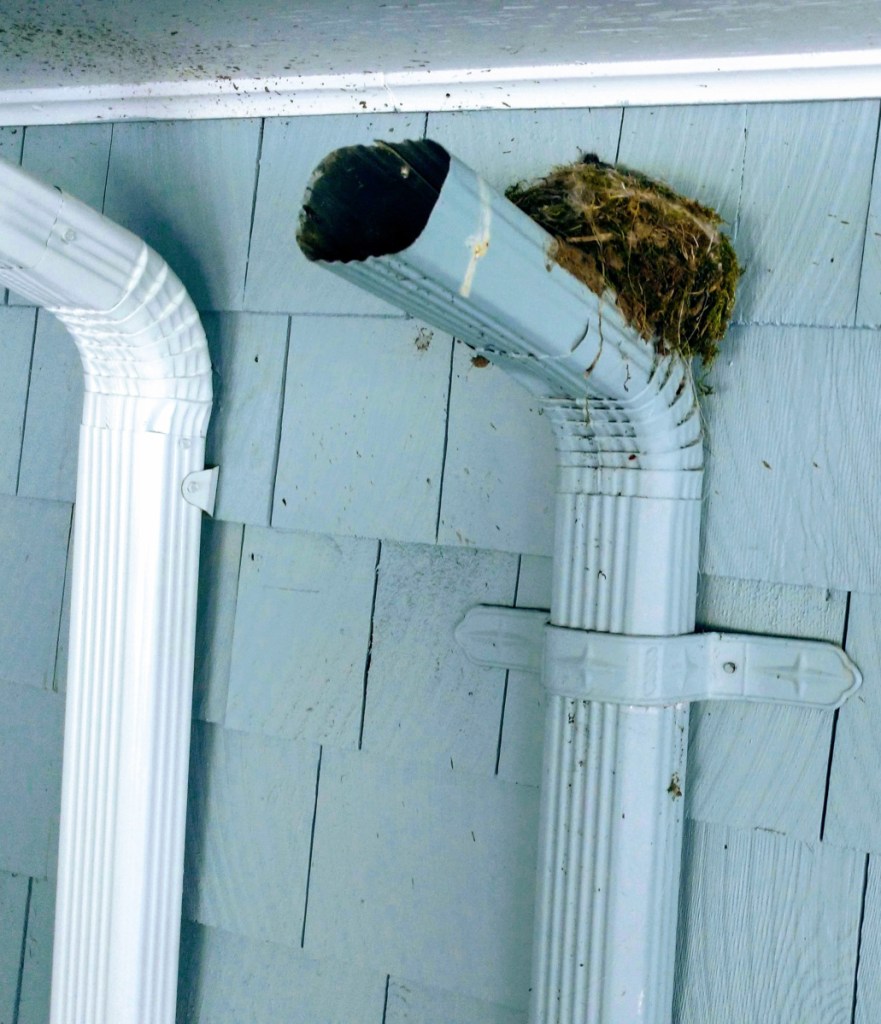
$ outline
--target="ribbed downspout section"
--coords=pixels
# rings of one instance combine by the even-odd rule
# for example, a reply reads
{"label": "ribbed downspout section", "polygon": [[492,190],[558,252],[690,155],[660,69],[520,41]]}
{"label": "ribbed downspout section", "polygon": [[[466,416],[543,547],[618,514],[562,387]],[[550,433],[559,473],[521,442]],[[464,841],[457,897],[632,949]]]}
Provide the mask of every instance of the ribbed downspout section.
{"label": "ribbed downspout section", "polygon": [[[595,703],[547,693],[531,1007],[532,1024],[590,1024],[594,1022],[664,1024],[670,1021],[683,822],[689,704],[657,708]],[[675,635],[693,631],[700,522],[701,470],[668,471],[609,468],[597,473],[605,458],[603,417],[594,415],[592,452],[579,451],[586,428],[556,402],[546,411],[554,423],[559,462],[551,623],[570,628],[633,635]]]}
{"label": "ribbed downspout section", "polygon": [[[434,142],[339,149],[318,166],[306,196],[298,239],[309,258],[481,349],[539,398],[555,432],[559,466],[551,623],[574,629],[657,636],[692,632],[694,624],[703,458],[698,409],[687,368],[677,359],[660,357],[624,323],[611,296],[597,296],[555,263],[553,239]],[[683,812],[688,705],[653,708],[599,704],[549,693],[545,740],[531,1015],[531,1024],[666,1024],[670,1021]]]}
{"label": "ribbed downspout section", "polygon": [[661,1022],[670,1020],[682,826],[681,791],[674,797],[668,790],[673,775],[679,790],[684,784],[688,705],[651,709],[585,702],[552,696],[547,707],[531,1009],[532,1022]]}
{"label": "ribbed downspout section", "polygon": [[195,596],[192,580],[198,571],[199,512],[183,500],[167,501],[202,458],[201,448],[171,435],[111,431],[85,427],[81,431],[68,697],[67,702],[52,1015],[52,1022],[174,1020],[187,779]]}
{"label": "ribbed downspout section", "polygon": [[7,165],[0,165],[0,281],[54,313],[72,333],[83,363],[86,390],[79,447],[51,1014],[52,1024],[173,1024],[175,1012],[201,511],[183,499],[184,480],[204,465],[204,439],[211,407],[211,371],[204,335],[191,299],[167,265],[140,240],[77,201]]}

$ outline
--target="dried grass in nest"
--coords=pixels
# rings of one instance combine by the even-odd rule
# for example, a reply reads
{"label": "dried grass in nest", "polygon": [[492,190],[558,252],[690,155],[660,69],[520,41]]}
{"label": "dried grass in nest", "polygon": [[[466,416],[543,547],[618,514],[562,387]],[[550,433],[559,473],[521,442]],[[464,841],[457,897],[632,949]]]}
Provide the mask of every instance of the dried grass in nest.
{"label": "dried grass in nest", "polygon": [[665,185],[635,172],[602,164],[593,156],[578,163],[558,168],[534,183],[513,185],[505,195],[557,239],[552,258],[600,295],[611,287],[624,318],[644,339],[653,340],[662,353],[676,352],[687,358],[699,356],[708,367],[718,352],[718,342],[725,334],[734,304],[736,284],[741,272],[731,243],[719,229],[722,220],[713,209],[679,195]]}

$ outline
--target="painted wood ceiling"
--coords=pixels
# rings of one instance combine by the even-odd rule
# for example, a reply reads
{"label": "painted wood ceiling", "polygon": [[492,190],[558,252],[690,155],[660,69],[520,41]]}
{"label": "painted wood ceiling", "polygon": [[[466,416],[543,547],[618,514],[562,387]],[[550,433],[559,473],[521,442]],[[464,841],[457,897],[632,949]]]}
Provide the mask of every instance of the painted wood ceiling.
{"label": "painted wood ceiling", "polygon": [[218,77],[257,78],[460,69],[521,68],[585,64],[828,53],[881,48],[881,9],[876,0],[801,0],[600,0],[592,3],[537,0],[360,0],[317,0],[286,4],[273,0],[159,0],[0,0],[0,90],[164,81],[200,81]]}

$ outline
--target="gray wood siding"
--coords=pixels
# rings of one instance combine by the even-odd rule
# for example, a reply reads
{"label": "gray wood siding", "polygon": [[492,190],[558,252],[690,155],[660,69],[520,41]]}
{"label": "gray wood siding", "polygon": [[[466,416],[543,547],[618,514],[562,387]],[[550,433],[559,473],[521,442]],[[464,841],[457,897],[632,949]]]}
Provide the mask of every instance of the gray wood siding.
{"label": "gray wood siding", "polygon": [[[526,1024],[543,698],[535,676],[468,666],[451,635],[466,608],[477,603],[548,607],[555,461],[549,430],[529,396],[467,347],[307,264],[294,244],[297,211],[313,167],[333,147],[381,138],[435,137],[499,187],[590,152],[658,175],[722,211],[746,269],[733,328],[704,399],[708,463],[698,616],[700,626],[843,641],[865,674],[865,689],[839,712],[699,703],[692,708],[686,859],[681,901],[676,1000],[677,1024],[851,1024],[881,1020],[880,703],[881,450],[881,169],[875,164],[879,103],[872,100],[813,104],[367,116],[0,129],[0,153],[67,187],[142,235],[174,266],[204,312],[218,395],[207,458],[221,467],[216,518],[203,531],[179,1024],[271,1024],[288,1018],[336,1024]],[[46,1024],[48,1010],[77,425],[82,388],[75,349],[54,320],[11,297],[0,310],[4,362],[0,404],[0,1024]]]}

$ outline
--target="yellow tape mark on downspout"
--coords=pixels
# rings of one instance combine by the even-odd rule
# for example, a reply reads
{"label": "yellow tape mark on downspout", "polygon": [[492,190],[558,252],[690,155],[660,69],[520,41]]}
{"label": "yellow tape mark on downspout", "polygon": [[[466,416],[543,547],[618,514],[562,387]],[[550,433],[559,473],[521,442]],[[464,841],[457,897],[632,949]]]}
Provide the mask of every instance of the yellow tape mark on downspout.
{"label": "yellow tape mark on downspout", "polygon": [[459,291],[460,296],[468,298],[471,292],[478,261],[487,253],[490,243],[491,213],[491,195],[488,186],[482,179],[478,179],[478,191],[480,202],[480,225],[478,231],[467,238],[465,244],[470,250],[471,255]]}

